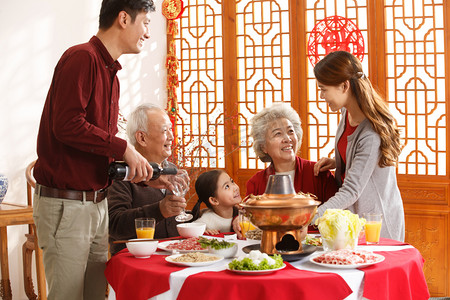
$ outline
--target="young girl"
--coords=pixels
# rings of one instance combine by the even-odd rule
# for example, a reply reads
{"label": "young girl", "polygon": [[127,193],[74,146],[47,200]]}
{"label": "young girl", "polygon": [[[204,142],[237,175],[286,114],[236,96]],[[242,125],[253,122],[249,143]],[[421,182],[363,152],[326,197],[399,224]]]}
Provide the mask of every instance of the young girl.
{"label": "young girl", "polygon": [[[225,171],[221,170],[213,170],[202,173],[197,179],[195,185],[195,189],[198,196],[198,201],[192,211],[195,221],[207,224],[205,234],[217,234],[220,232],[228,232],[232,231],[232,219],[237,216],[238,210],[236,206],[241,200],[240,191],[239,187]],[[202,203],[206,203],[207,208],[200,211],[200,206]]]}
{"label": "young girl", "polygon": [[386,103],[376,92],[363,71],[360,61],[351,53],[343,51],[338,51],[330,53],[317,63],[313,70],[320,89],[320,97],[326,101],[332,111],[341,111],[342,117],[337,130],[335,146],[335,159],[321,158],[314,167],[316,174],[320,171],[336,167],[335,175],[339,188],[338,192],[326,202],[318,208],[318,216],[322,215],[327,208],[347,209],[362,216],[363,213],[376,212],[383,214],[383,225],[381,231],[382,237],[403,241],[405,236],[405,225],[403,205],[396,177],[396,163],[401,151],[400,135],[395,120]]}

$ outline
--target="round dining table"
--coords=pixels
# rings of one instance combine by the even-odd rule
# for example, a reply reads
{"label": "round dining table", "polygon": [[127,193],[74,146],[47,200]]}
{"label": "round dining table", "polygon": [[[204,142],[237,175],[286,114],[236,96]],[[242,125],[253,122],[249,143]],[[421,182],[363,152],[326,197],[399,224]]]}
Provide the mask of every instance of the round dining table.
{"label": "round dining table", "polygon": [[[173,299],[185,300],[190,299],[243,299],[247,300],[278,299],[374,299],[396,299],[400,300],[415,299],[429,299],[430,295],[428,290],[423,271],[424,260],[418,250],[409,244],[382,238],[378,245],[366,245],[363,241],[357,246],[357,250],[368,250],[385,257],[384,261],[363,268],[359,268],[318,265],[311,262],[310,258],[320,253],[321,249],[290,262],[286,261],[283,269],[267,274],[254,273],[242,274],[230,271],[227,267],[233,258],[224,259],[216,263],[205,266],[187,267],[167,262],[165,258],[173,253],[159,250],[150,257],[145,259],[136,258],[125,249],[113,256],[107,263],[105,274],[110,286],[110,299],[154,299],[158,300]],[[239,248],[236,257],[245,255],[242,248],[259,242],[255,241],[234,240],[235,235],[225,235],[225,239],[238,243]]]}

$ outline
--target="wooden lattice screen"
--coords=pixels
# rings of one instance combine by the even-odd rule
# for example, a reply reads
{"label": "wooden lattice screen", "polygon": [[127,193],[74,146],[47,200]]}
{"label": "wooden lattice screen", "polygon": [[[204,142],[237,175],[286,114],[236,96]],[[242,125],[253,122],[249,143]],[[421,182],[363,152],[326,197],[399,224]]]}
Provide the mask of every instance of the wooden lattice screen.
{"label": "wooden lattice screen", "polygon": [[[265,165],[257,160],[251,148],[251,142],[248,138],[248,121],[258,111],[274,102],[281,101],[291,103],[301,115],[306,129],[303,156],[315,160],[323,156],[333,156],[335,128],[338,122],[338,114],[330,112],[325,102],[320,101],[305,45],[295,48],[299,41],[304,41],[317,22],[331,16],[340,16],[352,21],[358,27],[366,44],[363,62],[364,69],[389,102],[402,130],[405,147],[399,163],[399,174],[422,175],[447,175],[445,83],[443,4],[414,1],[386,1],[384,11],[386,21],[384,28],[385,38],[381,44],[386,50],[380,49],[375,32],[378,28],[374,26],[369,31],[371,11],[378,8],[376,2],[364,1],[347,1],[346,6],[339,1],[304,1],[304,7],[294,7],[303,10],[305,36],[301,37],[293,26],[299,20],[292,21],[293,1],[227,1],[226,5],[218,1],[192,1],[186,1],[186,9],[180,21],[181,27],[177,48],[180,64],[180,75],[178,131],[183,148],[191,155],[186,161],[187,165],[210,168],[231,166],[235,169],[261,169]],[[380,66],[385,72],[383,77],[378,76],[378,61],[385,62],[388,67]],[[304,89],[292,86],[300,81]]]}
{"label": "wooden lattice screen", "polygon": [[[189,168],[224,168],[239,184],[244,195],[246,180],[265,165],[257,160],[251,148],[252,141],[248,138],[250,118],[262,108],[281,101],[289,103],[298,111],[303,121],[304,137],[300,155],[306,159],[316,160],[323,156],[334,156],[334,137],[340,115],[330,112],[325,102],[320,100],[308,55],[308,39],[315,25],[323,19],[334,16],[345,18],[357,26],[364,40],[363,67],[373,84],[388,101],[401,129],[404,148],[398,165],[399,183],[405,205],[408,241],[416,245],[429,262],[425,267],[430,289],[437,297],[450,295],[449,259],[448,254],[450,236],[449,203],[449,155],[447,147],[449,137],[447,116],[449,109],[448,105],[449,43],[448,28],[450,13],[449,3],[445,0],[245,0],[184,0],[185,10],[180,20],[180,33],[176,41],[177,56],[180,60],[180,86],[178,93],[177,131],[181,148],[184,152],[184,165]],[[445,254],[443,260],[444,269],[434,259],[437,250]]]}

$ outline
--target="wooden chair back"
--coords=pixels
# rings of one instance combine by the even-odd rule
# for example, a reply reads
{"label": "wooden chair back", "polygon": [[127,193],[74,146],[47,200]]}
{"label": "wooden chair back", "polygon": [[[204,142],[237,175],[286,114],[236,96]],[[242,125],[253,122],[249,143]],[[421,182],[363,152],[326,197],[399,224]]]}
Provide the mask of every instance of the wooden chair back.
{"label": "wooden chair back", "polygon": [[27,184],[27,205],[32,206],[33,192],[33,191],[36,186],[36,182],[32,174],[32,171],[36,162],[36,161],[37,160],[33,161],[27,166],[25,173]]}

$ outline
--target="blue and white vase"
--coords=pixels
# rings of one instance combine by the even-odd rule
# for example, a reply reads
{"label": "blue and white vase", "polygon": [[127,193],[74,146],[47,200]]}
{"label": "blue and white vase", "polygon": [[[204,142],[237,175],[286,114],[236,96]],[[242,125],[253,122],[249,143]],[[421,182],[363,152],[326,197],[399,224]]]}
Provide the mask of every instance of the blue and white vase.
{"label": "blue and white vase", "polygon": [[5,197],[8,187],[8,179],[5,175],[1,174],[0,175],[0,205]]}

